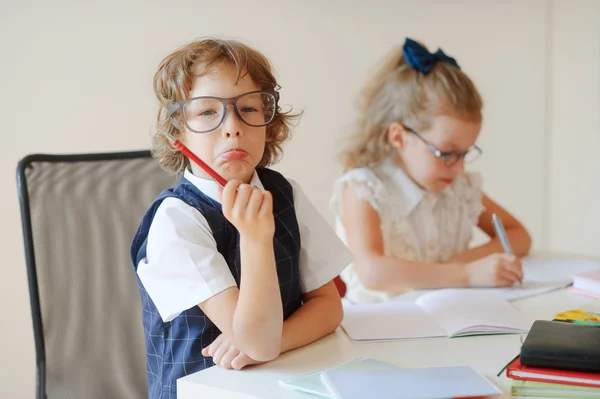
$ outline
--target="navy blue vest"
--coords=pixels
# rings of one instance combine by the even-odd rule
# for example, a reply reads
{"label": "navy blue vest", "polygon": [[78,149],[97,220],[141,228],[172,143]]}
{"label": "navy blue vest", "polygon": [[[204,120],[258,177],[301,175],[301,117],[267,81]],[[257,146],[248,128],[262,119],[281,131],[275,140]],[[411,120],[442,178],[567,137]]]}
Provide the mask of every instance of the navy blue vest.
{"label": "navy blue vest", "polygon": [[[149,399],[176,398],[176,379],[214,365],[212,358],[204,358],[200,351],[220,335],[220,331],[197,305],[183,312],[170,322],[163,322],[155,306],[136,274],[142,302],[147,358],[147,372],[149,388]],[[285,320],[301,306],[301,297],[299,273],[300,235],[293,202],[293,189],[290,184],[280,173],[267,169],[256,169],[265,190],[272,192],[275,222],[274,249],[284,315]],[[145,215],[133,240],[131,251],[133,266],[136,271],[140,261],[146,257],[146,247],[149,228],[157,209],[165,198],[174,197],[199,210],[206,219],[212,231],[217,244],[218,251],[223,255],[238,286],[240,282],[239,234],[232,224],[223,216],[220,204],[204,194],[183,177],[174,188],[163,191],[153,203]]]}

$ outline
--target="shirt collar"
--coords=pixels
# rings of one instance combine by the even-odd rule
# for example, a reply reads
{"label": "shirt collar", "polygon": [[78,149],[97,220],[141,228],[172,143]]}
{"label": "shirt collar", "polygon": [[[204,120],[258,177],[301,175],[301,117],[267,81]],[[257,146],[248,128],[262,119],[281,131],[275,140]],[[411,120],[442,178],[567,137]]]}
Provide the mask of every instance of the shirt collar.
{"label": "shirt collar", "polygon": [[403,204],[394,204],[395,210],[404,214],[407,215],[411,213],[428,193],[416,184],[406,173],[403,169],[396,164],[393,157],[388,157],[381,163],[381,170],[385,175],[389,177],[394,184],[395,188],[399,190],[398,194],[406,199]]}
{"label": "shirt collar", "polygon": [[[184,173],[184,177],[198,189],[203,193],[212,199],[220,203],[220,198],[218,190],[219,185],[212,179],[202,178],[195,175],[190,171],[186,168]],[[264,187],[261,182],[255,170],[249,185],[259,188],[264,191]]]}

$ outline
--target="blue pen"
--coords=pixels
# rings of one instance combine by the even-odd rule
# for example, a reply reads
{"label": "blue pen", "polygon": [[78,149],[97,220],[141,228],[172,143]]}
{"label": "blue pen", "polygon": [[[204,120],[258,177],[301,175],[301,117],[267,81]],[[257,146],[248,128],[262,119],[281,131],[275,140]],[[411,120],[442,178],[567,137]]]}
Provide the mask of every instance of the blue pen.
{"label": "blue pen", "polygon": [[[504,226],[500,218],[494,213],[492,216],[492,223],[497,236],[506,253],[510,254],[514,254],[506,233]],[[522,280],[519,279],[519,281],[522,285]]]}

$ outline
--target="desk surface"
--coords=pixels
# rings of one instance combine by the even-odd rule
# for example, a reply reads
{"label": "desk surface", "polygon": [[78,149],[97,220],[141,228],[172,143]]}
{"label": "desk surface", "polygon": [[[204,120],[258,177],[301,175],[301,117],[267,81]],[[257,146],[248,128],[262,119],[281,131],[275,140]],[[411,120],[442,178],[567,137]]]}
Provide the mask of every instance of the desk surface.
{"label": "desk surface", "polygon": [[[202,397],[228,398],[304,399],[315,398],[279,386],[277,381],[282,378],[328,367],[358,357],[369,357],[407,367],[419,367],[469,365],[494,382],[505,394],[495,398],[510,398],[510,381],[504,375],[499,378],[495,375],[520,351],[521,335],[498,335],[457,338],[445,338],[377,343],[352,343],[339,327],[336,332],[306,347],[289,352],[269,363],[238,371],[213,367],[178,380],[178,399],[196,399]],[[548,320],[561,311],[578,308],[600,311],[600,301],[573,294],[565,289],[512,302],[512,304],[532,320],[543,319]],[[564,263],[555,261],[557,257],[552,257],[545,270],[540,269],[540,262],[530,265],[524,264],[525,272],[538,276],[544,275],[549,280],[592,269],[600,269],[600,260],[593,261],[585,260],[568,262],[568,271]]]}

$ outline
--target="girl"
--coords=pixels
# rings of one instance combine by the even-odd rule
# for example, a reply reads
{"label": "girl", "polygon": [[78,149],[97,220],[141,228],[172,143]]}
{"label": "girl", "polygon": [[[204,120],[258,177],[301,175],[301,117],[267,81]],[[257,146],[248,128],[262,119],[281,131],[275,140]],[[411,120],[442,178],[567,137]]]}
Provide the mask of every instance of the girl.
{"label": "girl", "polygon": [[[481,191],[482,181],[479,174],[464,172],[464,164],[478,157],[483,152],[476,144],[482,121],[482,100],[473,83],[453,59],[440,50],[432,54],[419,43],[407,38],[401,50],[394,53],[365,91],[357,131],[353,141],[343,154],[343,163],[346,173],[336,181],[331,205],[336,218],[336,230],[355,255],[355,262],[341,274],[347,286],[347,298],[354,303],[386,301],[409,289],[474,286],[509,286],[523,278],[519,257],[529,252],[531,240],[526,230],[518,221]],[[491,223],[493,213],[497,214],[503,221],[515,255],[505,254]],[[474,226],[479,226],[491,239],[487,244],[468,250]]]}

